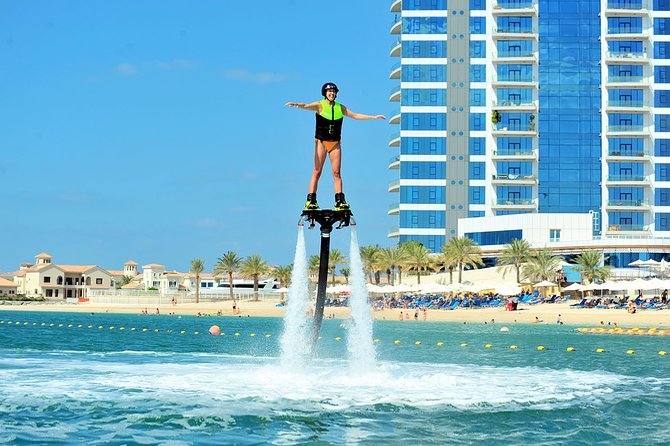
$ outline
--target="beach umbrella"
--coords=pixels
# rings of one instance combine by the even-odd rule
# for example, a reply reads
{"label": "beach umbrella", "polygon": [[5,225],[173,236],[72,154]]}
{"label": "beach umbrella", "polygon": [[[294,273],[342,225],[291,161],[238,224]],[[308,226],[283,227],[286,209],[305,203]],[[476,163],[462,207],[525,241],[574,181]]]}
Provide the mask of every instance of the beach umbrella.
{"label": "beach umbrella", "polygon": [[602,284],[600,289],[606,289],[612,291],[623,291],[627,290],[630,285],[630,281],[607,281]]}
{"label": "beach umbrella", "polygon": [[326,293],[330,293],[334,294],[346,292],[351,292],[351,287],[348,285],[340,284],[336,284],[338,285],[331,286],[326,288]]}
{"label": "beach umbrella", "polygon": [[628,264],[628,266],[644,266],[644,261],[643,261],[639,259]]}
{"label": "beach umbrella", "polygon": [[391,287],[387,286],[385,287],[372,284],[368,283],[366,285],[368,292],[373,293],[383,293],[390,292],[387,290]]}
{"label": "beach umbrella", "polygon": [[655,284],[650,281],[639,278],[631,282],[629,282],[630,288],[628,289],[635,290],[651,290],[656,289],[656,288]]}
{"label": "beach umbrella", "polygon": [[427,284],[422,284],[420,290],[423,293],[429,294],[433,294],[444,293],[450,291],[447,285],[445,285],[437,283],[429,283]]}
{"label": "beach umbrella", "polygon": [[533,285],[535,287],[554,287],[558,285],[556,284],[545,280],[543,281],[542,281]]}
{"label": "beach umbrella", "polygon": [[413,286],[405,284],[399,284],[392,286],[388,287],[389,291],[399,293],[404,293],[416,291],[416,288]]}
{"label": "beach umbrella", "polygon": [[511,284],[499,284],[495,286],[495,291],[499,294],[505,296],[510,296],[519,294],[522,290],[520,289],[522,288],[517,285]]}
{"label": "beach umbrella", "polygon": [[453,283],[446,286],[447,289],[446,292],[458,292],[462,290],[466,287],[466,285],[459,283]]}
{"label": "beach umbrella", "polygon": [[588,289],[587,288],[587,287],[581,284],[575,282],[575,283],[572,284],[564,288],[563,287],[563,291],[578,291],[582,292]]}

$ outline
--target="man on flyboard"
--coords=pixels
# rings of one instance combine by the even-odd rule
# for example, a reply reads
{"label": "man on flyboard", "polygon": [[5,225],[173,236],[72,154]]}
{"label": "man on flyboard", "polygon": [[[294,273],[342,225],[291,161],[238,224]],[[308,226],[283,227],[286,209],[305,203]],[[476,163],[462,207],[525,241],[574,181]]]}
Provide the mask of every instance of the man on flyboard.
{"label": "man on flyboard", "polygon": [[342,181],[340,172],[341,162],[341,130],[344,116],[359,120],[387,119],[382,115],[369,115],[353,112],[343,105],[335,101],[339,89],[334,83],[328,82],[322,86],[321,92],[325,99],[310,104],[305,103],[287,102],[286,106],[299,108],[316,112],[315,148],[314,155],[314,168],[310,182],[305,210],[319,210],[316,197],[318,183],[327,154],[330,160],[334,182],[335,196],[335,205],[334,210],[338,211],[349,210],[349,206],[342,191]]}

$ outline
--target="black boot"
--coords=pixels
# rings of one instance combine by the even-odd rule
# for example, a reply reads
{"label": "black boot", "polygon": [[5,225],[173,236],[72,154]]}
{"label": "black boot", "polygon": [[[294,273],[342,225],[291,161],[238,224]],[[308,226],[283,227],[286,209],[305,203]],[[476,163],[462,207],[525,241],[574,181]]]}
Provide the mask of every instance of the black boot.
{"label": "black boot", "polygon": [[350,210],[350,206],[347,204],[345,198],[344,193],[336,193],[335,196],[335,206],[334,210],[338,211],[349,210]]}
{"label": "black boot", "polygon": [[307,202],[306,202],[304,210],[319,210],[319,207],[316,198],[316,193],[308,193],[307,198]]}

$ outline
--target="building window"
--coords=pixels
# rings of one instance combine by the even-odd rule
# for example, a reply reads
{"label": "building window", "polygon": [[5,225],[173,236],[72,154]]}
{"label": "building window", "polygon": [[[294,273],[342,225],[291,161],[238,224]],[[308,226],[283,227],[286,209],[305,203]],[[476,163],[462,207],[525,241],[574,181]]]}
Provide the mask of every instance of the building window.
{"label": "building window", "polygon": [[560,241],[561,234],[561,230],[559,229],[550,229],[550,241],[552,242],[556,242]]}
{"label": "building window", "polygon": [[50,276],[45,276],[44,279],[44,283],[50,283]]}
{"label": "building window", "polygon": [[101,278],[96,278],[96,285],[102,285],[103,283],[103,279]]}

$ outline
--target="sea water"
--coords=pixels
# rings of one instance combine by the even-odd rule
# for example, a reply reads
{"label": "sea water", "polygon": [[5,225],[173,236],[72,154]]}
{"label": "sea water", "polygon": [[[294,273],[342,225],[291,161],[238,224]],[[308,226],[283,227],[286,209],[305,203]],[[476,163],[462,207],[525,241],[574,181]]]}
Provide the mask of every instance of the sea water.
{"label": "sea water", "polygon": [[[341,320],[324,320],[316,359],[298,370],[284,367],[280,360],[281,318],[194,317],[0,311],[0,441],[9,444],[107,444],[364,445],[499,445],[668,445],[670,437],[664,418],[670,411],[670,358],[657,353],[669,349],[668,337],[610,336],[578,333],[572,326],[509,324],[509,332],[500,332],[500,324],[464,324],[374,320],[373,335],[377,340],[377,366],[369,373],[349,374],[349,353]],[[216,323],[224,333],[215,337],[204,333]]]}

